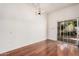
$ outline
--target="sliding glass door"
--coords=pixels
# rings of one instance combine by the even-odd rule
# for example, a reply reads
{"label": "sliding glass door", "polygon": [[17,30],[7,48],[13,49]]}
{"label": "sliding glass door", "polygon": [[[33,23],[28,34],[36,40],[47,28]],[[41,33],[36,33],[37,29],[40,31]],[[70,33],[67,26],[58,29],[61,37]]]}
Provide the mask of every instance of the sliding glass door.
{"label": "sliding glass door", "polygon": [[79,33],[79,20],[77,19],[74,19],[70,20],[62,21],[58,22],[58,40],[65,42],[76,44],[78,44],[79,42],[78,43]]}

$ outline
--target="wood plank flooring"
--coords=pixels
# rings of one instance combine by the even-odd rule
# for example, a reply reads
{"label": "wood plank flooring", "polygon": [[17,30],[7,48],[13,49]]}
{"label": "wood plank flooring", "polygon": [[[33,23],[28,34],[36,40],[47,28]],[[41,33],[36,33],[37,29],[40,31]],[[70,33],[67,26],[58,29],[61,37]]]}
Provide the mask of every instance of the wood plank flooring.
{"label": "wood plank flooring", "polygon": [[79,48],[78,47],[71,44],[67,45],[69,46],[62,49],[61,46],[62,45],[64,44],[61,42],[50,40],[44,40],[46,41],[37,42],[37,43],[26,46],[13,50],[5,53],[0,54],[0,56],[79,56]]}

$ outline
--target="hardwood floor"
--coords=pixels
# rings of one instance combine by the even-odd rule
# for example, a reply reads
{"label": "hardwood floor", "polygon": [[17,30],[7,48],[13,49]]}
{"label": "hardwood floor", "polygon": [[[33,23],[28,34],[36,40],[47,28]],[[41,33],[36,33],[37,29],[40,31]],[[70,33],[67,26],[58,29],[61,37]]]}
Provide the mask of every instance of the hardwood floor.
{"label": "hardwood floor", "polygon": [[63,43],[61,42],[59,42],[51,40],[44,40],[46,41],[37,42],[37,43],[26,46],[13,50],[2,54],[0,54],[0,56],[79,56],[79,48],[78,47],[71,44],[70,43],[67,47],[63,48],[62,47]]}

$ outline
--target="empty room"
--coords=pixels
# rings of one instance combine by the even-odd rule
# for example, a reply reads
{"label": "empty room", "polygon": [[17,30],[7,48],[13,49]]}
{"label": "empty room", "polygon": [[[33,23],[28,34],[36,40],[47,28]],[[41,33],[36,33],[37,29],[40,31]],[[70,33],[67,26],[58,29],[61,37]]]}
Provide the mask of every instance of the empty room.
{"label": "empty room", "polygon": [[79,56],[79,3],[0,3],[0,56]]}

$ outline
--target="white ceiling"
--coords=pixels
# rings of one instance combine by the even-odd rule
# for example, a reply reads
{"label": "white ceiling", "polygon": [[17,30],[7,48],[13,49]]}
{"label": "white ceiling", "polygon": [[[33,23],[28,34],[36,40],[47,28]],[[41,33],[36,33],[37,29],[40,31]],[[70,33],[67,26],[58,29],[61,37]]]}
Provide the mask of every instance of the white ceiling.
{"label": "white ceiling", "polygon": [[[41,12],[45,14],[45,13],[49,13],[54,12],[61,9],[71,6],[79,4],[79,3],[40,3]],[[21,3],[23,4],[19,4],[21,6],[22,5],[27,7],[27,6],[31,8],[33,12],[37,12],[38,11],[39,3]],[[18,5],[18,4],[0,4],[0,6],[13,5]]]}
{"label": "white ceiling", "polygon": [[[60,9],[61,9],[74,5],[79,4],[77,3],[40,3],[40,6],[42,13],[47,13],[54,12]],[[39,5],[39,3],[33,3],[30,5],[34,8],[37,8]]]}

